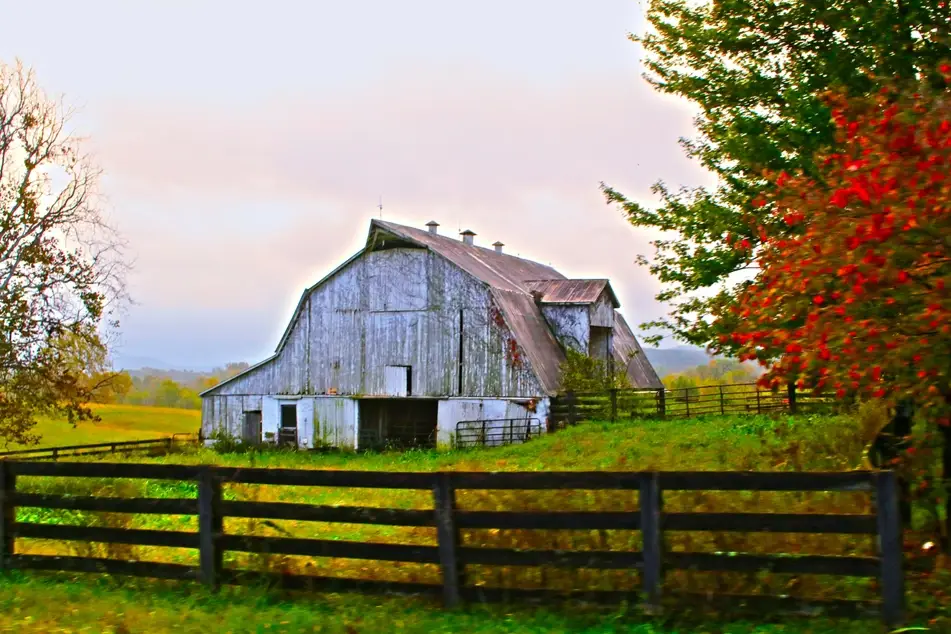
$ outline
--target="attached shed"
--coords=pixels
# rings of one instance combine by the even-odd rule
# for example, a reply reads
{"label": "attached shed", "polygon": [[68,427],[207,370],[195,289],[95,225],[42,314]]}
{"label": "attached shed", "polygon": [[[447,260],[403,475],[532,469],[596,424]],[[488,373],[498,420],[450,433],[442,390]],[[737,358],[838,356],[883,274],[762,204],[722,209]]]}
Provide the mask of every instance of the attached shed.
{"label": "attached shed", "polygon": [[220,431],[252,441],[284,442],[304,447],[324,445],[357,449],[394,445],[450,446],[459,421],[488,420],[511,425],[513,419],[546,423],[549,399],[560,387],[560,369],[567,346],[624,365],[634,386],[656,388],[662,385],[618,309],[617,299],[607,280],[570,280],[548,266],[503,253],[500,242],[490,249],[474,245],[474,232],[463,232],[461,241],[440,235],[434,221],[424,230],[373,219],[364,248],[305,291],[273,355],[236,376],[202,393],[202,429],[206,438]]}

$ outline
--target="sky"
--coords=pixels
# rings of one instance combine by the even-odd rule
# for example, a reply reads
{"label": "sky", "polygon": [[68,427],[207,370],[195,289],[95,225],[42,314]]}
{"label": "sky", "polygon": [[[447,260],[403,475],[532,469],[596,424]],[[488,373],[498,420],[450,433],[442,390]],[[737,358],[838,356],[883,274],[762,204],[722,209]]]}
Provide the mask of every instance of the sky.
{"label": "sky", "polygon": [[655,201],[649,187],[660,179],[673,186],[709,184],[710,176],[684,156],[677,139],[693,135],[690,105],[654,91],[642,77],[638,48],[627,35],[643,31],[643,6],[636,0],[459,0],[235,1],[213,0],[0,2],[7,25],[41,25],[7,30],[0,40],[0,61],[32,66],[44,91],[62,97],[76,111],[70,123],[103,170],[108,216],[125,237],[134,266],[127,283],[134,302],[123,315],[115,362],[119,368],[155,364],[176,368],[207,369],[232,361],[256,362],[272,354],[303,290],[361,248],[373,217],[419,227],[435,219],[445,235],[473,229],[477,245],[503,241],[507,252],[550,264],[568,277],[609,277],[632,327],[666,312],[654,299],[659,284],[634,259],[653,253],[651,232],[629,226],[619,209],[606,205],[598,183],[605,181],[639,202]]}

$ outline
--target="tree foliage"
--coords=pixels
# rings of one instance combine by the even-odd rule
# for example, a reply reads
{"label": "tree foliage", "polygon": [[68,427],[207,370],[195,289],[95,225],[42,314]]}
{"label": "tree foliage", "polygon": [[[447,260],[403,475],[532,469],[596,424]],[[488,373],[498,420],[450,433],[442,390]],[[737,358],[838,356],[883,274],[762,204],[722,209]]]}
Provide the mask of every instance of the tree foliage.
{"label": "tree foliage", "polygon": [[[724,241],[729,248],[750,253],[762,271],[738,293],[734,301],[714,305],[712,328],[720,333],[714,349],[737,354],[740,360],[757,360],[769,368],[760,381],[774,388],[781,382],[795,382],[799,388],[835,393],[840,398],[882,399],[886,404],[915,403],[926,419],[936,422],[944,437],[944,474],[951,479],[951,90],[922,83],[915,92],[899,87],[885,88],[870,98],[847,98],[839,93],[825,97],[837,131],[838,151],[820,154],[814,170],[774,175],[775,192],[756,201],[756,206],[768,212],[747,214],[749,230],[761,239],[757,249],[731,235]],[[951,84],[951,63],[939,66],[945,84]]]}
{"label": "tree foliage", "polygon": [[[880,87],[879,77],[915,82],[921,68],[933,68],[951,53],[947,38],[951,17],[948,3],[935,0],[723,0],[708,3],[689,0],[651,0],[646,13],[650,31],[632,39],[643,47],[648,80],[658,91],[686,98],[698,107],[697,138],[681,141],[686,153],[718,178],[715,189],[671,189],[662,182],[654,186],[662,201],[657,209],[640,205],[607,185],[602,185],[609,203],[619,203],[633,225],[674,232],[673,238],[654,241],[657,254],[652,263],[640,259],[665,286],[656,298],[674,306],[669,318],[644,325],[668,329],[676,338],[697,345],[708,346],[716,336],[706,320],[713,304],[734,301],[738,274],[755,268],[754,252],[761,239],[744,217],[769,210],[753,206],[764,185],[763,170],[799,172],[818,177],[813,158],[817,152],[834,150],[839,142],[821,94],[831,87],[850,97],[872,94]],[[727,233],[751,247],[737,250],[722,240]],[[645,339],[656,343],[659,335]]]}
{"label": "tree foliage", "polygon": [[86,404],[93,398],[89,384],[76,371],[73,346],[79,339],[91,345],[98,341],[103,326],[116,325],[108,319],[122,293],[123,263],[116,234],[105,224],[96,190],[100,172],[83,152],[79,140],[66,129],[69,113],[41,92],[32,73],[19,65],[0,65],[0,438],[20,444],[37,440],[31,432],[36,414],[67,417],[70,421],[93,418]]}
{"label": "tree foliage", "polygon": [[595,358],[569,347],[565,349],[566,357],[561,366],[563,391],[583,392],[596,392],[616,388],[620,389],[632,387],[624,369],[612,368],[607,360]]}

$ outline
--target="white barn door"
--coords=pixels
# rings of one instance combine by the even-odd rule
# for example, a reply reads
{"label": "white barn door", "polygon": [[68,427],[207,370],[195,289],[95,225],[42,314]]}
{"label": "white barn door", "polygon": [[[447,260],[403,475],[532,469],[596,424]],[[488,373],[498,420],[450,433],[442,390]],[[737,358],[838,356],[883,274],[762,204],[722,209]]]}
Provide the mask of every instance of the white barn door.
{"label": "white barn door", "polygon": [[402,397],[408,396],[410,372],[409,366],[385,366],[384,371],[384,391],[386,395]]}

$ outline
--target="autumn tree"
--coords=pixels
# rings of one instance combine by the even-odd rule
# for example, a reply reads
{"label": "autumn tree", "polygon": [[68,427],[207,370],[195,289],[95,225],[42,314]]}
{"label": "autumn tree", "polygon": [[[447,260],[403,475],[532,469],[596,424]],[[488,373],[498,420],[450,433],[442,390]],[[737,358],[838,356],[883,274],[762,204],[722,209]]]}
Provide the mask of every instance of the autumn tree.
{"label": "autumn tree", "polygon": [[77,337],[90,342],[115,323],[111,312],[123,296],[121,244],[105,221],[98,196],[99,171],[83,151],[80,140],[66,128],[70,113],[59,103],[47,97],[37,85],[34,74],[18,63],[12,66],[0,63],[0,438],[23,444],[37,440],[31,431],[38,413],[67,418],[72,421],[94,417],[87,406],[92,393],[73,364],[69,343]]}
{"label": "autumn tree", "polygon": [[[745,214],[748,231],[726,237],[723,247],[747,254],[761,269],[755,280],[744,286],[733,301],[714,305],[712,328],[720,333],[715,348],[738,353],[741,360],[758,360],[769,369],[760,380],[773,388],[789,380],[802,388],[848,397],[879,399],[890,405],[909,400],[943,437],[943,470],[947,485],[951,476],[951,89],[923,83],[913,92],[898,86],[867,98],[825,97],[835,126],[838,151],[820,154],[814,169],[774,175],[775,192],[757,199],[753,206],[766,212]],[[943,64],[939,73],[945,84],[951,84],[951,65]],[[759,237],[756,248],[744,237],[750,233]]]}
{"label": "autumn tree", "polygon": [[[716,0],[648,0],[646,16],[648,27],[642,35],[630,37],[642,48],[647,79],[656,90],[685,99],[697,107],[696,137],[682,140],[684,151],[718,179],[714,188],[682,189],[657,182],[658,206],[642,205],[606,184],[602,185],[609,203],[618,203],[633,225],[672,232],[655,243],[656,257],[640,259],[664,285],[657,299],[673,306],[670,317],[645,325],[671,332],[676,338],[703,347],[713,342],[715,334],[706,321],[714,302],[736,301],[736,283],[755,267],[754,249],[736,250],[722,241],[727,232],[755,247],[761,239],[744,218],[762,211],[753,205],[764,186],[763,170],[818,173],[812,157],[819,151],[833,151],[839,141],[821,93],[832,87],[851,97],[873,94],[880,86],[879,77],[915,83],[921,68],[932,68],[951,55],[949,3],[937,0]],[[644,338],[655,343],[660,335]]]}

